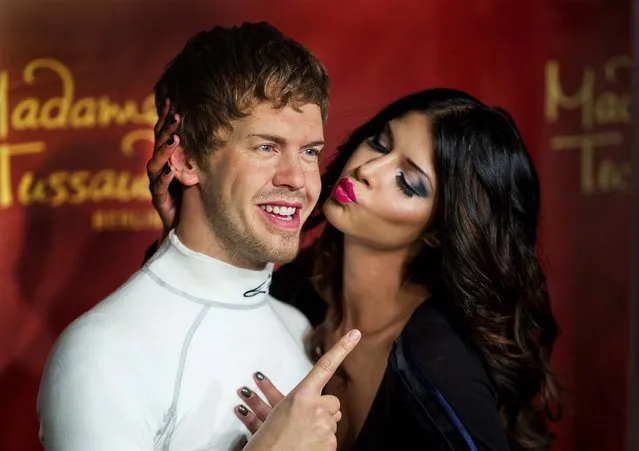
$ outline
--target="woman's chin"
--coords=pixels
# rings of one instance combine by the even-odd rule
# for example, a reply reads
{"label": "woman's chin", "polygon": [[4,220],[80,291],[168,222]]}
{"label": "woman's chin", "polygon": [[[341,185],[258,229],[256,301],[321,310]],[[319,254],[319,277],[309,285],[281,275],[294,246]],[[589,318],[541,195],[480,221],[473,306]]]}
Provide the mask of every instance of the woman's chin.
{"label": "woman's chin", "polygon": [[329,199],[323,204],[323,212],[326,219],[328,223],[339,230],[344,233],[348,233],[346,229],[348,229],[348,221],[346,217],[344,209],[336,201]]}

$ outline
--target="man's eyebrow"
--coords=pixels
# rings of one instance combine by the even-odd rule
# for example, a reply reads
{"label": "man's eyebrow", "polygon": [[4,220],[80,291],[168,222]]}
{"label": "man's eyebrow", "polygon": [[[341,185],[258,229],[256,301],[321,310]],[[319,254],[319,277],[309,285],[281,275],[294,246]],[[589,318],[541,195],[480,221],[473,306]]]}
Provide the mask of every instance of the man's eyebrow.
{"label": "man's eyebrow", "polygon": [[[282,146],[286,145],[288,142],[286,138],[276,135],[265,133],[254,133],[246,136],[249,138],[258,138],[268,140],[276,143]],[[305,144],[301,147],[313,147],[320,146],[325,144],[325,140],[319,139],[321,140],[315,140]]]}
{"label": "man's eyebrow", "polygon": [[271,141],[283,146],[287,143],[287,140],[283,137],[277,135],[262,133],[253,133],[255,134],[250,134],[246,136],[249,138],[259,138]]}

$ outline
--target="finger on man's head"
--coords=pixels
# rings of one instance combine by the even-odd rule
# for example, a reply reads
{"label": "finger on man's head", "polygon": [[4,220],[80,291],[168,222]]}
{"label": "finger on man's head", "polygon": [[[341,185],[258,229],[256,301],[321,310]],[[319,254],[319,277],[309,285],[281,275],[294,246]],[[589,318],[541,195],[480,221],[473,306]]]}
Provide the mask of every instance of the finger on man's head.
{"label": "finger on man's head", "polygon": [[171,182],[174,178],[175,174],[168,165],[167,165],[158,178],[150,185],[150,189],[153,195],[157,198],[159,202],[164,202],[166,197],[170,196],[169,187]]}
{"label": "finger on man's head", "polygon": [[158,119],[155,125],[154,130],[156,136],[162,128],[163,128],[167,118],[170,108],[170,99],[166,98],[160,108],[156,108],[159,110],[159,114]]}
{"label": "finger on man's head", "polygon": [[170,158],[173,154],[180,141],[179,137],[176,135],[170,143],[166,143],[154,152],[147,164],[147,174],[151,182],[157,180],[161,173],[165,170]]}
{"label": "finger on man's head", "polygon": [[358,329],[353,329],[346,334],[322,356],[311,370],[298,386],[298,388],[317,390],[320,393],[342,363],[358,343],[361,337],[361,333]]}
{"label": "finger on man's head", "polygon": [[168,146],[170,147],[175,145],[175,140],[178,136],[177,132],[180,125],[180,116],[177,114],[173,114],[167,119],[168,123],[165,124],[162,129],[155,133],[155,145],[154,152],[158,151],[164,146]]}

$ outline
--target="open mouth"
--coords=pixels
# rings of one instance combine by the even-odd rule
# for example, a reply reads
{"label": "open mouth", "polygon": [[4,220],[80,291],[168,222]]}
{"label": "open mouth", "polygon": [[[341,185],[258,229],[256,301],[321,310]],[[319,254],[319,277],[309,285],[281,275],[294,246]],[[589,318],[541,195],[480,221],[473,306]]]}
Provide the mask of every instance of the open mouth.
{"label": "open mouth", "polygon": [[300,212],[302,208],[302,204],[276,203],[270,203],[266,204],[261,204],[257,206],[271,223],[279,228],[290,230],[299,228],[300,224]]}

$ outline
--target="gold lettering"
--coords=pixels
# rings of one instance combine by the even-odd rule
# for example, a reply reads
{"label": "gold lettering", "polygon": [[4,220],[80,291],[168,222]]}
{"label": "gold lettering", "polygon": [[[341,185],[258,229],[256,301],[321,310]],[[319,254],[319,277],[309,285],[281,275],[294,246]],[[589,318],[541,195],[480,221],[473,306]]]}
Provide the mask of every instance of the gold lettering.
{"label": "gold lettering", "polygon": [[5,208],[13,206],[13,196],[11,180],[11,156],[41,153],[45,150],[45,142],[33,142],[16,145],[0,145],[0,208]]}
{"label": "gold lettering", "polygon": [[146,174],[141,174],[133,180],[131,187],[131,196],[136,199],[147,200],[151,200],[151,193],[150,193],[148,180]]}
{"label": "gold lettering", "polygon": [[55,207],[66,204],[79,204],[87,202],[99,202],[113,200],[122,202],[137,201],[147,201],[151,198],[147,187],[142,191],[143,183],[146,179],[146,174],[139,174],[133,175],[129,172],[118,173],[113,170],[107,169],[93,173],[82,171],[73,172],[61,171],[54,172],[37,180],[32,172],[24,173],[19,184],[19,200],[22,205],[29,205],[35,202],[48,203]]}
{"label": "gold lettering", "polygon": [[89,191],[87,185],[87,181],[90,177],[90,173],[87,171],[79,171],[71,174],[69,182],[71,188],[74,193],[70,200],[70,203],[75,204],[80,204],[85,202],[89,197]]}
{"label": "gold lettering", "polygon": [[614,162],[605,158],[599,165],[598,176],[597,180],[599,189],[603,192],[619,191],[627,188],[627,183],[624,177],[625,174],[622,171],[622,165],[618,165]]}
{"label": "gold lettering", "polygon": [[[611,133],[588,134],[552,137],[551,142],[551,148],[554,150],[580,150],[580,186],[583,193],[590,194],[595,192],[601,180],[609,180],[609,172],[608,168],[604,169],[605,174],[600,177],[597,173],[601,171],[601,167],[597,170],[595,165],[594,152],[596,147],[611,146],[620,145],[623,141],[623,135],[618,132],[609,132]],[[618,183],[612,183],[605,186],[612,186],[621,187],[622,185]]]}
{"label": "gold lettering", "polygon": [[618,95],[612,92],[605,92],[598,97],[595,103],[595,115],[598,124],[616,123],[623,122],[630,122],[630,110],[631,98],[629,94]]}
{"label": "gold lettering", "polygon": [[98,122],[100,126],[109,126],[114,122],[119,125],[122,125],[128,123],[133,123],[137,124],[144,123],[144,115],[139,112],[136,103],[130,100],[125,102],[123,106],[111,102],[108,96],[101,96],[98,100],[99,109]]}
{"label": "gold lettering", "polygon": [[103,229],[104,225],[104,214],[99,210],[94,212],[93,213],[91,219],[91,229],[95,231],[100,231]]}
{"label": "gold lettering", "polygon": [[131,192],[127,189],[130,184],[130,174],[126,173],[122,173],[116,180],[116,186],[114,192],[114,197],[120,201],[124,202],[130,200],[131,196]]}
{"label": "gold lettering", "polygon": [[89,182],[89,190],[91,193],[91,197],[93,201],[99,201],[113,198],[115,191],[115,172],[111,170],[102,170],[95,175]]}
{"label": "gold lettering", "polygon": [[45,203],[47,199],[47,195],[45,182],[41,180],[36,180],[33,188],[30,194],[30,202]]}
{"label": "gold lettering", "polygon": [[559,113],[560,107],[567,109],[574,109],[581,108],[581,117],[582,127],[586,130],[592,129],[593,121],[594,83],[595,79],[594,71],[590,68],[583,71],[581,84],[576,93],[571,96],[567,96],[563,91],[560,80],[559,63],[555,61],[551,61],[547,63],[545,76],[546,80],[545,113],[547,119],[551,122],[557,122],[559,118]]}
{"label": "gold lettering", "polygon": [[158,118],[157,111],[155,103],[155,97],[152,93],[151,95],[147,96],[143,102],[143,106],[142,108],[144,117],[144,121],[146,124],[153,125],[157,122]]}
{"label": "gold lettering", "polygon": [[69,193],[67,187],[65,183],[68,177],[68,172],[54,172],[49,175],[49,184],[53,192],[53,196],[50,200],[51,204],[54,208],[67,202],[69,197]]}
{"label": "gold lettering", "polygon": [[[557,122],[559,118],[560,107],[568,110],[581,108],[581,124],[584,130],[589,131],[595,123],[602,124],[625,122],[630,122],[630,114],[631,96],[628,92],[619,94],[612,92],[605,92],[595,99],[595,76],[593,68],[588,68],[583,71],[581,84],[577,92],[571,96],[566,95],[561,87],[559,64],[552,60],[546,67],[546,89],[545,112],[547,120],[551,122]],[[605,69],[608,81],[616,81],[616,71],[620,66],[628,63],[626,58],[611,59]]]}
{"label": "gold lettering", "polygon": [[9,75],[7,71],[2,71],[0,74],[0,141],[6,139],[8,136],[9,125],[8,122],[8,101],[9,103],[8,94],[8,79]]}
{"label": "gold lettering", "polygon": [[154,131],[150,129],[143,129],[139,130],[135,130],[128,133],[122,138],[121,143],[121,150],[124,155],[128,156],[132,156],[134,150],[135,144],[139,141],[145,140],[153,143],[155,138],[154,137]]}
{"label": "gold lettering", "polygon": [[[54,72],[60,79],[62,83],[62,89],[63,95],[60,97],[54,97],[45,102],[40,113],[40,124],[47,130],[60,129],[66,127],[69,110],[71,104],[73,100],[74,88],[74,82],[73,77],[69,69],[60,62],[53,59],[44,58],[34,60],[27,65],[24,70],[23,77],[26,83],[33,84],[35,80],[35,72],[39,69],[48,69]],[[51,114],[54,110],[57,114],[55,115]]]}
{"label": "gold lettering", "polygon": [[18,198],[20,203],[24,206],[28,206],[32,203],[30,195],[30,191],[33,184],[34,177],[32,172],[26,172],[21,178],[19,183],[18,192]]}
{"label": "gold lettering", "polygon": [[158,230],[162,228],[162,223],[156,211],[154,210],[96,210],[92,216],[92,229],[95,231],[104,231],[133,230],[137,231],[144,230]]}
{"label": "gold lettering", "polygon": [[[611,90],[595,93],[595,70],[589,66],[583,70],[579,87],[576,93],[568,96],[564,92],[560,79],[559,63],[551,61],[546,64],[546,92],[545,115],[548,122],[558,122],[560,110],[580,109],[581,117],[581,130],[575,133],[551,138],[550,145],[553,150],[565,150],[574,149],[579,151],[580,188],[583,193],[590,194],[597,192],[608,193],[629,189],[629,180],[632,174],[632,164],[628,161],[614,161],[608,158],[597,160],[594,151],[601,147],[620,146],[624,144],[623,132],[607,130],[598,134],[592,131],[594,125],[622,124],[631,122],[631,108],[632,98],[630,93]],[[617,56],[607,60],[603,68],[604,78],[607,83],[617,82],[619,71],[633,66],[633,60],[627,56]]]}
{"label": "gold lettering", "polygon": [[74,103],[70,110],[70,123],[73,128],[92,128],[96,126],[97,120],[97,105],[95,99],[90,97],[85,97]]}
{"label": "gold lettering", "polygon": [[44,100],[33,97],[22,98],[12,110],[9,109],[9,71],[0,71],[0,140],[7,139],[11,129],[16,130],[35,130],[39,129],[54,130],[70,128],[94,128],[98,126],[124,125],[129,123],[152,126],[157,119],[154,94],[148,95],[140,102],[128,99],[121,104],[112,100],[107,96],[85,97],[74,101],[75,81],[71,70],[57,59],[43,58],[30,61],[23,70],[23,80],[30,85],[34,85],[37,71],[44,69],[52,71],[60,80],[62,88],[61,95]]}
{"label": "gold lettering", "polygon": [[19,103],[13,111],[11,119],[13,129],[18,130],[23,130],[30,129],[34,130],[38,128],[38,114],[39,104],[37,98],[26,98]]}
{"label": "gold lettering", "polygon": [[[107,169],[98,172],[80,171],[57,171],[44,176],[36,176],[32,170],[19,175],[18,185],[14,187],[12,168],[12,156],[43,153],[46,147],[44,142],[13,144],[4,143],[12,130],[50,130],[104,127],[112,125],[124,125],[128,123],[152,126],[157,119],[154,94],[146,96],[140,104],[131,99],[120,103],[113,101],[107,96],[85,97],[75,100],[75,81],[71,70],[58,60],[47,58],[31,60],[23,69],[23,82],[34,87],[43,70],[52,72],[60,80],[61,94],[45,99],[35,97],[23,97],[12,109],[10,102],[10,71],[0,71],[0,209],[14,206],[14,194],[22,206],[37,203],[47,203],[54,207],[66,204],[76,204],[114,200],[125,202],[150,199],[146,174],[135,174]],[[122,153],[130,157],[137,147],[144,150],[146,146],[139,146],[138,141],[154,142],[153,132],[150,128],[131,131],[121,140]]]}

